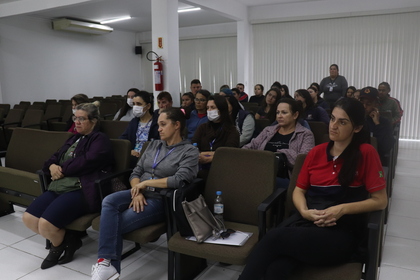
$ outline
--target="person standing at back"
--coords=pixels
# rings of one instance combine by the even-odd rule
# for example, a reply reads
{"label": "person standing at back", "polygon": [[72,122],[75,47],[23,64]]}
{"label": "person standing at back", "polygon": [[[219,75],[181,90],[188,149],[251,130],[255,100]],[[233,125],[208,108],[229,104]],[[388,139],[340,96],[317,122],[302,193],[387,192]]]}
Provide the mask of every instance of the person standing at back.
{"label": "person standing at back", "polygon": [[331,106],[328,107],[332,108],[334,103],[341,97],[343,97],[348,86],[347,79],[343,76],[339,75],[339,68],[337,64],[332,64],[329,69],[330,75],[322,80],[320,84],[321,93],[324,93],[323,99]]}

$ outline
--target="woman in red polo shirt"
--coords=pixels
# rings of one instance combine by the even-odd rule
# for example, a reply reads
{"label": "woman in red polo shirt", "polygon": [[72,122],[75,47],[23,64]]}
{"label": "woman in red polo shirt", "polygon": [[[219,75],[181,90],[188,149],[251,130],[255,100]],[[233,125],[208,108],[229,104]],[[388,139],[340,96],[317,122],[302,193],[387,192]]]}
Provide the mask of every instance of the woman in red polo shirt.
{"label": "woman in red polo shirt", "polygon": [[383,209],[387,206],[387,197],[382,167],[379,157],[375,149],[367,143],[369,135],[363,127],[364,123],[364,108],[362,104],[353,98],[344,98],[337,101],[332,111],[329,127],[329,134],[331,141],[314,147],[308,154],[299,175],[296,188],[293,193],[293,202],[298,211],[287,219],[278,227],[268,232],[256,247],[248,259],[248,263],[239,279],[243,280],[248,279],[287,279],[299,264],[324,265],[332,265],[349,261],[358,248],[365,223],[362,213]]}

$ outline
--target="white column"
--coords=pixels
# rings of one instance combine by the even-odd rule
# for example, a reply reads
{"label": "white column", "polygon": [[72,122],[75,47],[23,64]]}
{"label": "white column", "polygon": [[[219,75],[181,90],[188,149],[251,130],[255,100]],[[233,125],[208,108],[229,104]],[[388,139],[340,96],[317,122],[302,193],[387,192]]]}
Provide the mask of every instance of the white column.
{"label": "white column", "polygon": [[[152,24],[152,50],[162,57],[163,61],[164,90],[171,93],[173,100],[173,106],[180,106],[180,77],[179,54],[179,42],[178,11],[178,1],[170,0],[151,0]],[[155,99],[158,94],[153,87]]]}
{"label": "white column", "polygon": [[254,84],[253,77],[253,60],[252,29],[252,25],[247,21],[238,21],[237,24],[237,72],[238,81],[235,82],[237,83],[239,82],[245,84],[245,91],[249,96],[253,95],[253,88]]}

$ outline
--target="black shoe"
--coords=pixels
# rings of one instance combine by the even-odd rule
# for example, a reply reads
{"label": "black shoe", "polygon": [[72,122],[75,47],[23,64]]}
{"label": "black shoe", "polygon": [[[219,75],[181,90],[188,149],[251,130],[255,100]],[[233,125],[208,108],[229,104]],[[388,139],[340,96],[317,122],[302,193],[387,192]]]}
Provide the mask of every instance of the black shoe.
{"label": "black shoe", "polygon": [[56,265],[65,248],[65,245],[63,241],[62,244],[56,247],[51,244],[51,249],[50,247],[49,253],[42,263],[41,265],[41,269],[47,269]]}
{"label": "black shoe", "polygon": [[67,234],[67,232],[63,243],[65,243],[65,248],[64,255],[58,260],[58,264],[65,264],[71,262],[76,251],[77,250],[81,248],[83,243],[82,242],[80,238],[72,234]]}

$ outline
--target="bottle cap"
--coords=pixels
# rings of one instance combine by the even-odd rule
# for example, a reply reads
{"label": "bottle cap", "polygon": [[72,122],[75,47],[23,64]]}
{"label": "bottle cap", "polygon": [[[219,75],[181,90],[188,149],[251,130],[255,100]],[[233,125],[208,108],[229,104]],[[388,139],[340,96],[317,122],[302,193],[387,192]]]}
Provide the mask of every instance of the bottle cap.
{"label": "bottle cap", "polygon": [[216,195],[222,195],[222,191],[216,191]]}

